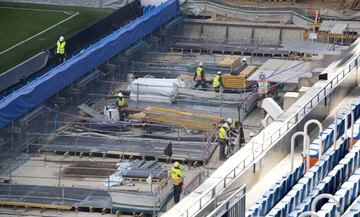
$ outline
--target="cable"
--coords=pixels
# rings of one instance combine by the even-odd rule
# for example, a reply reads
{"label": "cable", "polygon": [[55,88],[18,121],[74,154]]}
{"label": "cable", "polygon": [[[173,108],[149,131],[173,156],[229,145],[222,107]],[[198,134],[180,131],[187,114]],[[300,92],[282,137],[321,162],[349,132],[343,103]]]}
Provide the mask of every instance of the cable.
{"label": "cable", "polygon": [[290,69],[294,68],[307,62],[304,61],[302,62],[301,62],[295,65],[285,69],[279,72],[276,72],[276,71],[272,74],[269,76],[267,77],[270,78],[274,76],[278,75],[285,72]]}

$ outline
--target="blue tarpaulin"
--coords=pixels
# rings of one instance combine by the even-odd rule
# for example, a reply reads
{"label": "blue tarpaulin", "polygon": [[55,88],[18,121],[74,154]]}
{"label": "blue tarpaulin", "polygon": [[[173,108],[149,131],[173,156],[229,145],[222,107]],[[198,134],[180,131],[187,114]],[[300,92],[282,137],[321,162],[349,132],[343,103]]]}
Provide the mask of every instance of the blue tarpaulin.
{"label": "blue tarpaulin", "polygon": [[0,127],[3,127],[13,120],[39,105],[48,98],[61,90],[88,72],[144,37],[168,21],[178,13],[179,9],[179,4],[178,0],[170,0],[153,9],[146,14],[110,35],[67,61],[63,64],[53,69],[49,72],[0,101]]}

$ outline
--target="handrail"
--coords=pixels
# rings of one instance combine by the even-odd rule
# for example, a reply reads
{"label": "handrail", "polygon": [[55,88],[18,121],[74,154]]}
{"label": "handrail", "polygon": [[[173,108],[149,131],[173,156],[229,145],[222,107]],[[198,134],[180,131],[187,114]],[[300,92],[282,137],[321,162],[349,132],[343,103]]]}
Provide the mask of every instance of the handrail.
{"label": "handrail", "polygon": [[324,193],[326,194],[321,194],[314,198],[314,199],[311,204],[311,210],[312,212],[316,212],[316,207],[318,202],[323,199],[327,199],[331,200],[336,203],[336,213],[335,217],[340,216],[339,210],[340,206],[340,202],[338,200],[335,196],[331,194],[328,194]]}
{"label": "handrail", "polygon": [[[337,133],[337,129],[338,113],[341,112],[346,115],[345,119],[344,128],[344,134],[347,138],[348,136],[348,117],[350,113],[351,115],[351,132],[350,143],[352,146],[353,142],[354,124],[354,113],[350,108],[346,106],[341,106],[343,107],[338,108],[335,115],[334,124],[334,136],[333,138],[334,152],[336,149]],[[349,146],[347,143],[347,148],[349,151]]]}
{"label": "handrail", "polygon": [[239,188],[233,193],[225,200],[222,202],[220,206],[219,206],[215,209],[209,214],[208,213],[207,217],[213,217],[222,216],[226,213],[222,213],[225,211],[226,212],[229,207],[229,205],[233,205],[231,203],[234,198],[237,199],[240,195],[240,197],[244,198],[246,194],[246,185],[243,185]]}
{"label": "handrail", "polygon": [[[215,197],[217,192],[217,188],[222,184],[224,188],[220,188],[219,191],[226,188],[230,184],[232,180],[227,179],[234,179],[251,165],[255,162],[255,160],[263,155],[270,148],[272,144],[276,141],[293,126],[303,117],[310,112],[312,108],[320,102],[321,102],[321,97],[324,97],[331,93],[334,87],[342,81],[348,73],[349,74],[358,64],[357,58],[358,60],[359,55],[356,55],[350,62],[343,66],[341,71],[324,87],[320,90],[304,105],[297,110],[297,112],[290,116],[285,123],[285,131],[282,126],[277,130],[250,154],[234,168],[224,177],[215,184],[210,188],[202,193],[200,197],[194,201],[193,201],[192,205],[182,210],[180,216],[188,217],[196,215],[205,205]],[[189,211],[195,207],[193,206],[197,206],[196,211],[190,215]],[[342,61],[337,64],[341,64],[344,62]]]}
{"label": "handrail", "polygon": [[302,213],[298,216],[301,217],[309,216],[316,217],[320,217],[320,215],[315,212],[311,211],[307,211]]}
{"label": "handrail", "polygon": [[[311,124],[316,124],[319,128],[319,146],[318,159],[320,159],[322,155],[323,145],[323,141],[322,137],[323,131],[323,127],[321,122],[315,119],[310,119],[312,120],[307,121],[304,126],[304,130],[305,134],[308,134],[308,128],[310,125]],[[305,144],[305,139],[304,142]]]}
{"label": "handrail", "polygon": [[303,147],[303,151],[306,156],[306,171],[309,171],[310,165],[310,140],[309,135],[305,132],[300,131],[295,133],[294,133],[291,138],[291,173],[293,173],[294,169],[294,159],[295,145],[295,141],[296,137],[302,135],[304,138]]}

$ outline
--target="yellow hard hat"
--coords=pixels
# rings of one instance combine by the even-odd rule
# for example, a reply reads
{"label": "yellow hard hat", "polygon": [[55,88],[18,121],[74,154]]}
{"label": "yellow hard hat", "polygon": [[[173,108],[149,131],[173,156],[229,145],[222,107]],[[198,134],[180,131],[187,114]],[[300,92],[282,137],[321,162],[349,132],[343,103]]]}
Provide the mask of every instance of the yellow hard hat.
{"label": "yellow hard hat", "polygon": [[180,165],[180,163],[176,161],[175,163],[174,161],[174,167],[179,167]]}

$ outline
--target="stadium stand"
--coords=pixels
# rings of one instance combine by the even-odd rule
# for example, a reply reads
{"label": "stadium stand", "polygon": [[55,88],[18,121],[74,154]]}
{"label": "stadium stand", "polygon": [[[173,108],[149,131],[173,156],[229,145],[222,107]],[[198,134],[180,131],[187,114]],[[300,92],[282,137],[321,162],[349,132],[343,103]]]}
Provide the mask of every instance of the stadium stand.
{"label": "stadium stand", "polygon": [[[358,196],[355,200],[349,207],[343,215],[343,217],[348,217],[359,216],[360,214],[360,196]],[[357,177],[353,177],[353,176],[349,178],[349,182],[350,181],[357,179]],[[357,185],[357,189],[355,190],[359,190],[360,184],[359,186],[359,182]]]}
{"label": "stadium stand", "polygon": [[[334,194],[339,199],[341,206],[341,212],[343,213],[349,205],[356,197],[355,192],[358,192],[359,185],[354,183],[360,170],[354,170],[359,166],[360,146],[360,142],[356,143],[348,154],[347,149],[349,141],[348,137],[352,135],[347,134],[347,138],[341,138],[342,142],[335,149],[331,148],[333,141],[335,124],[331,124],[322,134],[323,144],[323,150],[326,151],[319,161],[305,173],[305,167],[303,163],[290,174],[283,175],[268,191],[263,194],[262,198],[258,199],[252,207],[251,207],[245,216],[273,216],[277,217],[288,216],[296,216],[305,211],[309,211],[311,203],[316,196],[323,193],[327,193]],[[360,113],[360,103],[356,100],[349,105],[354,113],[355,119],[353,140],[360,140],[360,119],[358,120]],[[325,205],[321,208],[321,212],[326,213],[325,216],[333,216],[335,203],[330,202],[324,205],[324,201],[319,201],[318,207]],[[338,118],[337,127],[338,132],[337,136],[338,140],[345,131],[345,117],[350,120],[350,116],[342,116]],[[320,139],[316,138],[310,145],[311,155],[318,156]],[[340,192],[335,191],[341,186]]]}

